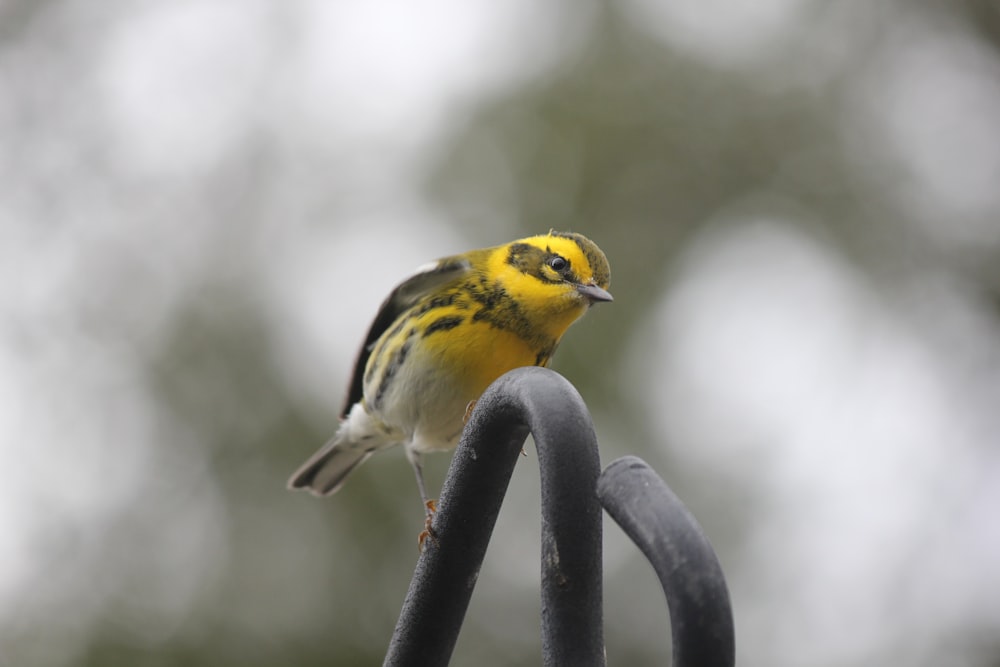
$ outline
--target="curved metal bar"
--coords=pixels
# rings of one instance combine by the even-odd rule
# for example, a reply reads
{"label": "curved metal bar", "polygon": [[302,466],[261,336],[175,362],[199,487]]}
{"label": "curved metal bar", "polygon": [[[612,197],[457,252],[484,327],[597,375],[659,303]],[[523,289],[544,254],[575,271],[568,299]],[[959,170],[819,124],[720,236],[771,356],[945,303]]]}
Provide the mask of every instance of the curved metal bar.
{"label": "curved metal bar", "polygon": [[654,567],[667,599],[673,635],[673,664],[679,667],[732,667],[735,663],[735,642],[732,612],[725,578],[716,555],[697,521],[662,479],[642,460],[632,455],[615,460],[607,467],[598,480],[597,493],[606,510],[637,545]]}
{"label": "curved metal bar", "polygon": [[509,480],[529,430],[533,434],[538,453],[542,493],[542,636],[544,664],[586,667],[605,665],[602,608],[602,510],[594,491],[600,469],[596,438],[588,410],[574,387],[560,375],[548,369],[533,367],[513,370],[495,381],[479,400],[454,455],[433,524],[434,538],[428,539],[413,576],[384,664],[395,666],[444,666],[450,659]]}

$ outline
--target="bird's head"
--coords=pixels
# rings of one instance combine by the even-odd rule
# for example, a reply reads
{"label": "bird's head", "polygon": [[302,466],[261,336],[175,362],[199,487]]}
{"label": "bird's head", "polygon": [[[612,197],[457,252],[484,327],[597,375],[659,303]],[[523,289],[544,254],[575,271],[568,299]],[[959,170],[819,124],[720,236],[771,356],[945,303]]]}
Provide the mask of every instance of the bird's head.
{"label": "bird's head", "polygon": [[593,241],[577,233],[552,231],[548,234],[518,240],[496,249],[491,260],[496,275],[502,275],[505,288],[531,319],[544,319],[561,333],[593,304],[614,300],[607,290],[610,284],[610,266],[604,253]]}

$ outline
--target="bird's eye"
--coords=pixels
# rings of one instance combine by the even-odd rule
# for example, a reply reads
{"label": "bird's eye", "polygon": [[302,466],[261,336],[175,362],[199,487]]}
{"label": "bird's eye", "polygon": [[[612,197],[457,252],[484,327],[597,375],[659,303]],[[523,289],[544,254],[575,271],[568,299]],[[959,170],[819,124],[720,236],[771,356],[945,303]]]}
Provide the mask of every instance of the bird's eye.
{"label": "bird's eye", "polygon": [[548,264],[554,271],[560,272],[566,269],[569,264],[567,260],[560,256],[556,255],[548,259]]}

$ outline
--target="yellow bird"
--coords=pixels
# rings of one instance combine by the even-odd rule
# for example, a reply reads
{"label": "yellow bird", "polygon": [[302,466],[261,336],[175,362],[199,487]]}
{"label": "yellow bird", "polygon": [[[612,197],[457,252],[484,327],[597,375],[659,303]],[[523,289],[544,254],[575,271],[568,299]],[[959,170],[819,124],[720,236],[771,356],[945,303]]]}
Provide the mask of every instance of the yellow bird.
{"label": "yellow bird", "polygon": [[320,497],[338,492],[350,473],[377,451],[402,444],[414,469],[421,498],[429,517],[435,506],[426,493],[420,459],[425,452],[453,449],[457,444],[470,409],[486,388],[506,371],[525,366],[547,366],[566,329],[596,302],[611,301],[609,263],[599,247],[581,234],[553,232],[490,248],[475,250],[435,261],[395,288],[381,306],[359,353],[336,434],[292,475],[287,486],[292,489],[306,489]]}

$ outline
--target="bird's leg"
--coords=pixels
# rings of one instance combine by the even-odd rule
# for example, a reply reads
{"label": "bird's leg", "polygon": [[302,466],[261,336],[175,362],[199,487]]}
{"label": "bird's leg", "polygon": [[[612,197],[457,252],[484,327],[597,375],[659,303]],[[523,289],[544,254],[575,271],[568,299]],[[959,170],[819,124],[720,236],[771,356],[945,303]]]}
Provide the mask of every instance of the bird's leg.
{"label": "bird's leg", "polygon": [[418,548],[422,553],[425,541],[428,538],[437,539],[432,527],[433,515],[437,508],[435,500],[428,498],[423,478],[421,457],[418,452],[407,449],[407,455],[413,467],[417,481],[418,489],[426,512],[424,530],[418,535]]}
{"label": "bird's leg", "polygon": [[407,453],[414,470],[417,483],[422,502],[426,508],[428,507],[430,502],[427,495],[423,477],[421,455],[416,452],[412,452],[408,450]]}

